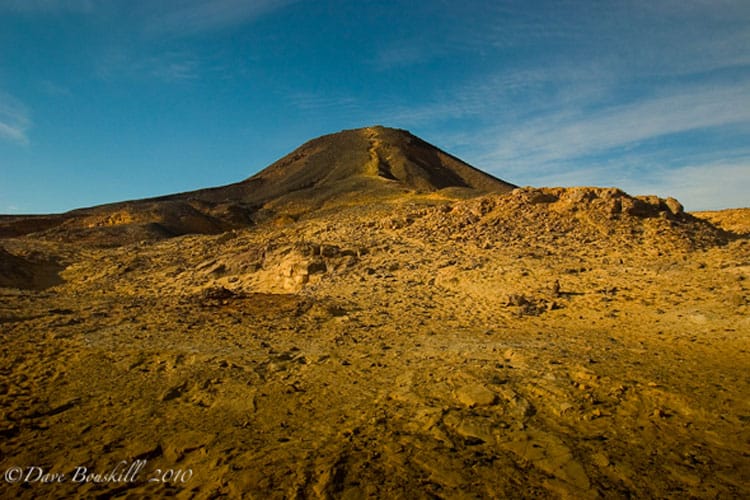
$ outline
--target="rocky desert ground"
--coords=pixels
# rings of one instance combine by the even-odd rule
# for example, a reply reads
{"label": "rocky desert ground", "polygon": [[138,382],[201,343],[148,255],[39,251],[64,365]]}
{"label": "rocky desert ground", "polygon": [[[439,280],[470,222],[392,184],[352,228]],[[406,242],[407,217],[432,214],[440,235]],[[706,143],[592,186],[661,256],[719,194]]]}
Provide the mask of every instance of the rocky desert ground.
{"label": "rocky desert ground", "polygon": [[[276,191],[254,207],[252,223],[237,224],[238,207],[219,199],[182,199],[179,213],[128,205],[54,218],[3,218],[0,257],[1,408],[0,493],[1,497],[200,498],[737,498],[750,497],[750,209],[688,214],[676,200],[632,196],[613,188],[523,188],[450,182],[436,186],[435,177],[415,175],[418,156],[407,151],[402,162],[387,129],[362,129],[355,135],[366,143],[345,161],[366,167],[362,172],[343,172],[333,184],[307,179],[293,191]],[[298,151],[283,161],[311,165],[320,143],[306,156]],[[184,228],[178,235],[165,229],[164,212]],[[310,209],[310,193],[326,192]]]}

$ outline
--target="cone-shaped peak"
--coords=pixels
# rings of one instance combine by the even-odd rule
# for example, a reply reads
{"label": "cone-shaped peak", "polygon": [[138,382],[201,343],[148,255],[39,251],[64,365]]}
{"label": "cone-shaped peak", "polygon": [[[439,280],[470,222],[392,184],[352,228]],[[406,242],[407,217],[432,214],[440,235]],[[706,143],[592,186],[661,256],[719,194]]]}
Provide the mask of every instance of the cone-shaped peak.
{"label": "cone-shaped peak", "polygon": [[257,188],[259,198],[269,199],[304,190],[314,197],[316,192],[337,192],[343,194],[349,189],[370,189],[380,192],[391,189],[403,189],[420,192],[431,192],[450,187],[466,188],[482,192],[504,192],[516,187],[483,172],[413,135],[407,131],[379,126],[363,128],[343,131],[311,140],[245,182]]}

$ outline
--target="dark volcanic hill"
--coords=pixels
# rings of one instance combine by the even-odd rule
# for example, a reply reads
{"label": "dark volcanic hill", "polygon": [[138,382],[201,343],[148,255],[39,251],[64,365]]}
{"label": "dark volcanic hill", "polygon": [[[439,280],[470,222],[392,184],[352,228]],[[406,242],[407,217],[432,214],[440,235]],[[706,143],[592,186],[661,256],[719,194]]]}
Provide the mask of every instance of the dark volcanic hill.
{"label": "dark volcanic hill", "polygon": [[514,186],[479,170],[406,131],[378,126],[339,132],[311,140],[257,174],[243,181],[229,185],[148,199],[121,202],[71,211],[64,214],[44,216],[0,216],[0,237],[10,237],[42,232],[48,238],[86,240],[115,245],[133,241],[193,233],[215,233],[280,216],[296,217],[309,212],[344,205],[368,204],[396,199],[406,195],[440,193],[449,197],[468,197],[493,192],[506,192],[512,190]]}
{"label": "dark volcanic hill", "polygon": [[367,199],[409,192],[426,193],[448,188],[465,188],[477,194],[492,192],[506,192],[516,187],[481,171],[411,134],[407,131],[376,126],[362,129],[348,130],[311,140],[257,174],[244,181],[226,186],[170,196],[163,199],[197,199],[214,202],[239,201],[255,205],[270,204],[274,206],[303,204],[308,207],[320,206],[327,202],[359,195]]}

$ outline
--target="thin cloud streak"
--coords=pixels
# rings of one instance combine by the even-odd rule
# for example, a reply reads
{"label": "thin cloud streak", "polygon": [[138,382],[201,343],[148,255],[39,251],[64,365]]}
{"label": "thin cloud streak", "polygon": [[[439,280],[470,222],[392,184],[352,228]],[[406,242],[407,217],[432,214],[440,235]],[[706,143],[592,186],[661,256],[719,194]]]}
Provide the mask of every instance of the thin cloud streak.
{"label": "thin cloud streak", "polygon": [[102,14],[106,17],[126,17],[135,16],[147,34],[178,36],[193,35],[240,25],[252,21],[258,17],[300,1],[301,0],[177,0],[166,2],[155,2],[148,0],[113,0],[106,2],[91,0],[0,0],[0,12],[45,15],[68,12],[90,15]]}
{"label": "thin cloud streak", "polygon": [[146,31],[153,34],[163,34],[180,36],[185,35],[192,35],[239,25],[252,21],[260,16],[282,8],[294,3],[300,0],[217,0],[209,2],[201,0],[186,0],[186,1],[167,3],[147,10]]}
{"label": "thin cloud streak", "polygon": [[200,61],[196,58],[184,55],[176,54],[167,54],[166,56],[160,57],[151,57],[142,62],[143,70],[158,79],[169,82],[173,82],[197,79],[200,73]]}
{"label": "thin cloud streak", "polygon": [[27,135],[27,131],[31,126],[31,120],[27,108],[21,101],[6,93],[0,91],[0,138],[12,142],[22,145],[26,145],[30,142]]}
{"label": "thin cloud streak", "polygon": [[608,101],[618,83],[611,73],[596,65],[570,67],[562,64],[543,67],[530,66],[505,69],[494,73],[470,77],[461,85],[444,91],[420,104],[397,105],[389,107],[387,111],[391,118],[411,126],[417,126],[433,123],[452,122],[457,119],[468,118],[479,120],[491,127],[506,123],[518,124],[534,116],[559,112],[564,109],[582,109],[595,103]]}
{"label": "thin cloud streak", "polygon": [[118,49],[107,53],[99,64],[96,75],[103,80],[117,80],[123,77],[139,80],[151,79],[167,83],[176,83],[189,81],[197,79],[208,70],[201,59],[189,53],[177,51],[171,51],[145,56],[138,54],[133,54],[123,49]]}
{"label": "thin cloud streak", "polygon": [[68,97],[72,96],[71,90],[67,87],[48,80],[45,80],[39,83],[39,87],[41,91],[50,96],[57,97]]}

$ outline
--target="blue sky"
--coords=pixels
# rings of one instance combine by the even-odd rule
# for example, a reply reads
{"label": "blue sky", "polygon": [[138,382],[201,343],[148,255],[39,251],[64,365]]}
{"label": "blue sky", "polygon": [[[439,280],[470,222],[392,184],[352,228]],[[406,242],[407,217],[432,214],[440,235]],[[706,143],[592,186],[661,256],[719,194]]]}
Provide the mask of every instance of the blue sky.
{"label": "blue sky", "polygon": [[517,185],[585,185],[618,186],[633,194],[675,195],[690,211],[750,205],[750,1],[728,1],[448,1],[140,0],[0,0],[0,213],[41,213],[219,185],[245,179],[314,136],[375,124],[404,128],[479,167]]}

